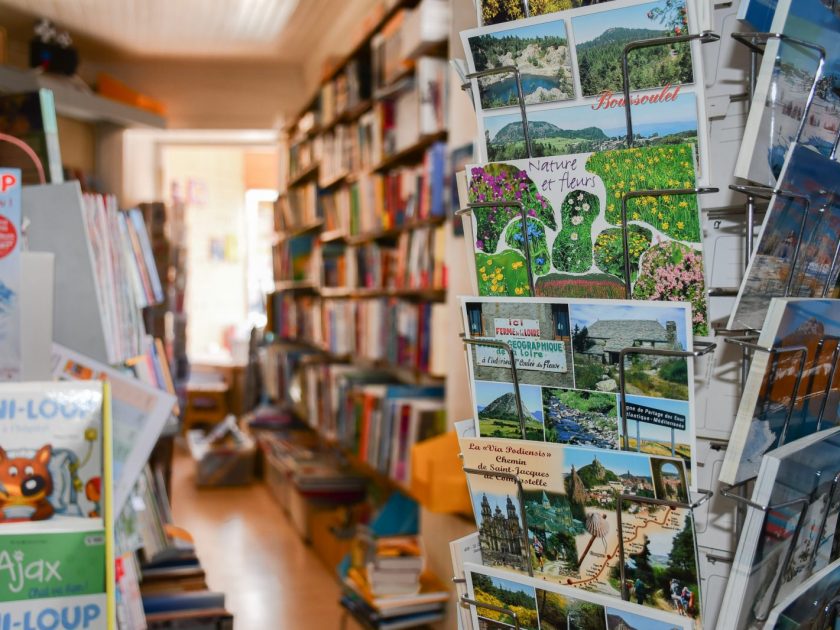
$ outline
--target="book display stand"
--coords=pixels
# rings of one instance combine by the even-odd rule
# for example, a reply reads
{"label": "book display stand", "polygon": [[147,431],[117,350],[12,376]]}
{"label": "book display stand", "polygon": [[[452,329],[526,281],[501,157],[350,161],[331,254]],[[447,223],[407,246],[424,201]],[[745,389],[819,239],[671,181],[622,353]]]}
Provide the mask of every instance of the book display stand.
{"label": "book display stand", "polygon": [[[757,410],[769,404],[773,389],[783,385],[786,393],[783,402],[774,404],[773,413],[778,422],[773,449],[792,443],[793,425],[799,413],[807,414],[817,433],[835,426],[833,416],[837,390],[835,382],[840,360],[840,336],[827,330],[819,334],[810,334],[806,343],[764,344],[758,342],[762,331],[756,328],[742,329],[732,326],[725,328],[716,323],[712,328],[713,340],[695,339],[691,352],[633,345],[617,351],[618,380],[616,393],[620,412],[620,450],[632,451],[628,420],[628,392],[627,372],[633,356],[683,358],[690,361],[706,357],[714,358],[716,349],[726,344],[740,350],[740,357],[731,373],[738,375],[742,394],[756,354],[766,354],[768,368],[757,405]],[[623,530],[622,519],[623,507],[629,501],[661,507],[689,509],[698,532],[721,527],[720,523],[712,524],[712,511],[698,509],[709,504],[716,495],[731,503],[731,548],[727,550],[706,547],[698,550],[705,562],[697,562],[701,581],[704,568],[718,564],[731,567],[736,560],[734,546],[744,534],[744,524],[748,510],[758,510],[763,516],[761,531],[775,531],[786,546],[772,570],[776,576],[801,575],[807,578],[817,568],[818,557],[827,548],[836,549],[836,511],[827,508],[814,523],[811,512],[817,501],[825,500],[827,505],[837,506],[840,472],[827,477],[819,470],[816,474],[818,482],[821,472],[823,485],[830,481],[829,489],[817,498],[816,491],[779,502],[762,502],[751,499],[756,488],[756,475],[732,485],[717,480],[715,473],[703,476],[713,486],[690,491],[697,498],[684,502],[667,500],[615,491],[615,506],[619,532]],[[789,271],[783,281],[769,290],[768,297],[794,299],[803,295],[795,283],[796,269],[809,263],[804,245],[811,215],[818,212],[828,216],[827,209],[836,203],[836,193],[832,190],[808,190],[808,195],[782,187],[734,183],[725,185],[708,185],[626,191],[620,196],[620,255],[623,260],[624,293],[627,300],[632,298],[629,214],[635,201],[646,198],[702,196],[720,192],[722,187],[743,200],[742,211],[735,207],[720,207],[717,198],[710,204],[713,209],[731,211],[742,223],[742,230],[738,230],[744,255],[744,267],[748,267],[757,245],[757,222],[763,211],[762,202],[775,203],[782,199],[795,204],[802,215],[795,214],[796,226],[790,237]],[[735,41],[749,49],[747,95],[730,95],[731,102],[753,99],[762,55],[769,40],[777,40],[790,47],[808,50],[817,57],[812,74],[800,77],[807,99],[801,109],[800,121],[790,147],[800,144],[828,63],[826,49],[820,45],[779,32],[726,32]],[[466,593],[466,584],[474,585],[463,573],[463,561],[456,558],[455,546],[461,542],[464,549],[471,544],[477,553],[479,537],[477,533],[471,543],[464,542],[470,537],[452,543],[453,563],[456,573],[452,580],[458,587],[461,607],[472,612],[459,616],[459,628],[470,628],[476,612],[483,627],[494,627],[493,620],[504,620],[505,625],[517,628],[531,627],[523,622],[523,610],[517,606],[501,605],[486,593],[480,598]],[[626,123],[626,146],[633,149],[635,136],[631,103],[630,66],[635,50],[683,42],[698,41],[705,44],[721,41],[721,35],[710,30],[695,34],[634,41],[624,45],[621,57],[623,105]],[[495,338],[460,335],[465,351],[472,346],[495,348],[500,356],[498,364],[509,368],[519,434],[526,441],[526,420],[530,414],[525,408],[523,389],[529,381],[523,379],[512,344]],[[755,614],[750,626],[742,626],[737,619],[717,618],[717,609],[710,616],[706,611],[707,601],[703,602],[703,623],[695,622],[695,626],[721,629],[803,627],[765,624],[783,597],[790,598],[790,594],[781,592],[786,582],[780,578],[773,580],[766,592],[751,593],[751,597],[761,598],[763,609]],[[532,264],[534,244],[527,229],[528,209],[522,201],[483,201],[462,200],[462,208],[455,215],[467,216],[482,208],[513,208],[521,218],[522,238],[518,237],[528,274],[528,287],[532,297],[546,297],[535,280]],[[517,101],[508,103],[510,107],[518,103],[521,114],[522,149],[529,160],[536,157],[519,67],[508,65],[479,72],[461,74],[463,90],[472,93],[477,79],[494,74],[512,75]],[[515,500],[525,550],[530,546],[523,481],[517,474],[466,467],[463,471],[468,480],[478,476],[511,483],[517,490],[507,495]],[[840,262],[840,243],[830,243],[831,251],[820,253],[829,259],[821,262],[819,285],[809,295],[818,299],[832,297]],[[624,535],[621,535],[618,547],[621,600],[631,601],[632,579],[628,581],[626,572],[635,565],[627,563]],[[820,604],[820,618],[807,627],[822,629],[832,627],[840,609],[840,597],[834,597]],[[706,295],[713,298],[740,298],[738,287],[706,285]],[[525,559],[520,571],[510,572],[512,582],[497,588],[514,588],[517,572],[534,577],[532,561]],[[726,451],[727,439],[703,437],[712,452]],[[835,160],[840,142],[840,133],[835,133],[829,159]],[[720,501],[715,501],[716,518],[722,523]],[[727,579],[727,572],[711,575],[719,582]],[[800,411],[798,404],[806,399],[807,409]],[[477,98],[470,98],[479,115]],[[834,2],[823,2],[825,6],[834,10]],[[700,468],[715,463],[699,461]],[[819,384],[814,386],[812,382],[819,373]],[[706,379],[716,378],[709,369]],[[780,515],[784,517],[785,525],[779,526]],[[482,611],[500,614],[482,616]],[[677,455],[672,442],[670,454]],[[808,552],[802,554],[803,543]],[[642,441],[637,438],[638,450]],[[721,605],[718,599],[712,606]],[[611,619],[607,627],[614,627]]]}

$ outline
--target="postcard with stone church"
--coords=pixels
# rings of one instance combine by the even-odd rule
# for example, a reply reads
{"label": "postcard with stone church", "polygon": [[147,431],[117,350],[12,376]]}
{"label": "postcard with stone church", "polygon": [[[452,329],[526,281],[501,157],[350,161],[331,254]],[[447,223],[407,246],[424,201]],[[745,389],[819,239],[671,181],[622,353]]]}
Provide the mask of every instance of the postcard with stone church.
{"label": "postcard with stone church", "polygon": [[[519,387],[514,387],[510,355],[504,347],[470,344],[468,354],[477,436],[534,440],[617,450],[623,447],[654,455],[679,456],[690,469],[695,447],[695,433],[693,417],[693,364],[689,359],[664,355],[659,351],[691,351],[692,345],[690,305],[686,303],[552,298],[489,298],[471,297],[462,299],[464,328],[469,338],[507,343],[513,353]],[[625,356],[626,436],[621,416],[619,364],[622,350],[629,348],[635,351]]]}
{"label": "postcard with stone church", "polygon": [[[479,537],[483,564],[550,581],[663,610],[671,609],[675,583],[693,606],[682,610],[698,622],[700,596],[696,557],[695,526],[687,504],[689,494],[686,470],[682,459],[627,451],[614,451],[575,446],[500,439],[462,438],[460,442],[465,467],[488,474],[471,474],[468,479]],[[521,483],[521,491],[509,476],[498,476],[493,473],[514,474]]]}

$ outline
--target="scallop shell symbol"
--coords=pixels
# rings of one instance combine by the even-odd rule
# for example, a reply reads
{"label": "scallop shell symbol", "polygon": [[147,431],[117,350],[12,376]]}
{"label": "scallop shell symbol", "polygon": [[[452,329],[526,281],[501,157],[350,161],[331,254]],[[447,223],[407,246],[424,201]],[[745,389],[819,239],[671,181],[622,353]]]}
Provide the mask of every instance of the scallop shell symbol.
{"label": "scallop shell symbol", "polygon": [[610,528],[606,513],[589,513],[586,518],[585,527],[590,534],[591,538],[586,547],[583,553],[578,560],[578,566],[580,566],[591,548],[596,538],[600,538],[604,545],[604,552],[606,555],[607,549],[607,542],[606,538],[609,533]]}

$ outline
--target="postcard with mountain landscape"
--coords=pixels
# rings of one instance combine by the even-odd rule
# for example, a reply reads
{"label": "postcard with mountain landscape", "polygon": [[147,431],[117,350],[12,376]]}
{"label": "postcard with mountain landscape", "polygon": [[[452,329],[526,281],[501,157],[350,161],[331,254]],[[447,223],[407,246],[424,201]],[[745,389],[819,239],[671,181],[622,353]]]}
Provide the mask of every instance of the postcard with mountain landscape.
{"label": "postcard with mountain landscape", "polygon": [[[601,594],[620,601],[623,595],[650,609],[677,611],[671,595],[674,582],[686,591],[684,613],[699,624],[699,591],[694,524],[688,507],[688,480],[682,460],[624,451],[611,451],[557,444],[545,444],[490,438],[461,438],[464,467],[489,473],[469,475],[468,481],[479,534],[483,565],[527,575],[530,568],[535,578]],[[523,497],[519,497],[515,483],[493,472],[513,473],[522,481]],[[622,589],[621,564],[623,554],[626,581]],[[645,499],[660,499],[670,502],[662,506]]]}
{"label": "postcard with mountain landscape", "polygon": [[[796,591],[802,582],[837,559],[838,551],[836,536],[840,495],[833,481],[840,471],[837,454],[840,449],[840,428],[835,427],[789,443],[767,454],[762,460],[746,516],[721,609],[720,618],[730,620],[732,628],[748,628],[769,627],[761,624],[775,604]],[[775,506],[765,510],[755,506]]]}
{"label": "postcard with mountain landscape", "polygon": [[[525,439],[620,450],[623,436],[620,408],[619,383],[620,352],[625,348],[644,347],[659,350],[692,350],[692,341],[689,305],[684,303],[554,298],[492,298],[464,297],[462,301],[466,337],[504,342],[512,348],[517,371]],[[696,445],[693,415],[693,363],[687,359],[649,355],[632,355],[626,359],[625,371],[628,447],[651,455],[680,456],[689,468]],[[467,356],[478,436],[523,439],[509,355],[496,347],[471,345]]]}
{"label": "postcard with mountain landscape", "polygon": [[[796,139],[819,65],[820,53],[799,43],[770,38],[764,53],[734,175],[762,184],[774,186]],[[840,19],[820,0],[779,0],[774,16],[771,31],[817,45],[826,50],[825,66],[817,83],[814,99],[804,124],[799,142],[826,156],[830,155],[840,127],[840,95],[837,90],[840,78]]]}
{"label": "postcard with mountain landscape", "polygon": [[798,146],[793,149],[783,170],[778,189],[784,191],[773,198],[765,214],[762,230],[742,282],[728,325],[730,329],[761,329],[772,298],[786,295],[800,297],[837,297],[840,292],[838,284],[839,265],[834,264],[840,238],[840,196],[831,192],[840,180],[840,164],[805,146]]}
{"label": "postcard with mountain landscape", "polygon": [[[688,34],[694,22],[692,0],[616,0],[547,14],[533,14],[531,18],[461,32],[470,72],[513,66],[519,69],[533,157],[614,149],[628,146],[621,69],[622,52],[628,42]],[[634,146],[668,145],[680,142],[690,143],[698,151],[701,179],[708,171],[706,161],[706,124],[697,124],[704,119],[703,82],[694,79],[701,75],[699,50],[694,43],[682,43],[638,49],[629,54]],[[477,79],[473,92],[481,132],[480,157],[490,161],[528,158],[516,83],[513,74],[501,73]]]}
{"label": "postcard with mountain landscape", "polygon": [[[607,597],[598,593],[566,586],[553,582],[498,570],[466,561],[464,565],[468,596],[475,601],[507,610],[516,614],[521,627],[536,630],[637,630],[693,630],[692,618],[677,614],[673,611],[657,610],[636,603],[635,599],[629,602]],[[512,626],[513,620],[509,613],[474,605],[471,611],[474,629],[485,629]]]}
{"label": "postcard with mountain landscape", "polygon": [[[616,298],[690,302],[694,334],[703,335],[708,332],[699,207],[696,194],[633,198],[628,200],[627,235],[630,258],[630,287],[625,286],[621,208],[624,195],[630,191],[653,189],[693,189],[696,183],[691,145],[681,144],[668,146],[638,148],[499,162],[467,167],[467,201],[472,202],[520,201],[528,216],[527,235],[536,295],[555,297]],[[531,296],[525,254],[521,215],[518,208],[475,207],[466,226],[473,240],[474,256],[468,257],[476,277],[475,292],[483,296]]]}
{"label": "postcard with mountain landscape", "polygon": [[[840,351],[840,301],[829,299],[789,299],[775,298],[772,302],[758,342],[763,348],[794,349],[771,356],[768,352],[755,352],[726,452],[720,478],[723,483],[735,484],[754,477],[758,472],[763,456],[784,443],[788,443],[839,423],[838,406],[840,402],[840,370],[831,371]],[[802,371],[801,380],[796,377]]]}

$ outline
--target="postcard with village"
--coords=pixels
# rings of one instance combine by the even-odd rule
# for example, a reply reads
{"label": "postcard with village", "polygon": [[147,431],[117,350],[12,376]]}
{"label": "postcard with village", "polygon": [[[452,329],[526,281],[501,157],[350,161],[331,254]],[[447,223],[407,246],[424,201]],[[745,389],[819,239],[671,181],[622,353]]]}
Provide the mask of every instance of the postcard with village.
{"label": "postcard with village", "polygon": [[[693,414],[693,365],[690,359],[642,353],[692,350],[689,307],[685,303],[547,298],[495,298],[463,297],[464,330],[479,343],[469,345],[468,361],[478,436],[514,439],[525,439],[619,450],[623,442],[619,389],[620,352],[628,348],[640,353],[625,356],[625,384],[627,419],[627,448],[645,453],[681,457],[690,469],[696,444]],[[521,425],[509,356],[504,348],[480,345],[481,339],[507,343],[513,353],[517,371],[522,417]]]}
{"label": "postcard with village", "polygon": [[[630,42],[676,38],[696,31],[695,6],[692,0],[615,0],[603,3],[592,3],[558,12],[532,13],[530,18],[472,29],[461,33],[469,72],[482,72],[517,67],[533,150],[528,154],[515,74],[508,72],[495,72],[473,81],[472,90],[480,128],[479,154],[484,162],[601,151],[629,146],[623,91],[622,60],[625,47]],[[678,42],[638,48],[628,53],[634,146],[643,147],[689,143],[698,154],[701,180],[708,174],[704,92],[703,77],[699,42]]]}
{"label": "postcard with village", "polygon": [[634,592],[630,602],[622,601],[593,592],[566,586],[538,578],[532,578],[468,562],[464,564],[468,596],[481,604],[494,605],[493,609],[478,605],[471,607],[473,627],[480,630],[515,626],[512,613],[516,614],[519,627],[530,630],[624,630],[693,630],[693,621],[690,616],[679,613],[672,604],[669,610],[655,610],[637,603],[639,599],[645,600],[647,595],[642,588]]}
{"label": "postcard with village", "polygon": [[[688,489],[684,463],[679,459],[638,453],[500,439],[462,438],[460,442],[465,468],[482,472],[470,473],[468,479],[481,548],[482,563],[614,597],[628,596],[632,588],[639,595],[639,603],[649,607],[674,611],[679,604],[685,614],[698,617],[700,600],[694,526],[688,506]],[[522,482],[522,495],[510,478],[492,474],[501,472],[515,475]],[[658,498],[669,502],[666,506],[645,501]],[[678,592],[686,597],[678,603],[672,596]],[[621,577],[621,557],[624,562],[624,583]]]}
{"label": "postcard with village", "polygon": [[[475,279],[474,290],[478,295],[619,298],[650,301],[682,301],[691,303],[693,333],[700,336],[709,333],[702,250],[702,231],[691,145],[678,144],[665,147],[646,147],[492,163],[467,167],[465,201],[476,205],[464,227],[473,244],[473,255],[467,258]],[[631,192],[654,189],[675,191],[657,196],[627,196]],[[624,255],[623,204],[626,204],[627,264]],[[508,207],[482,206],[482,202],[508,202]],[[527,269],[526,244],[531,263],[531,275]],[[522,214],[528,216],[524,231]]]}

